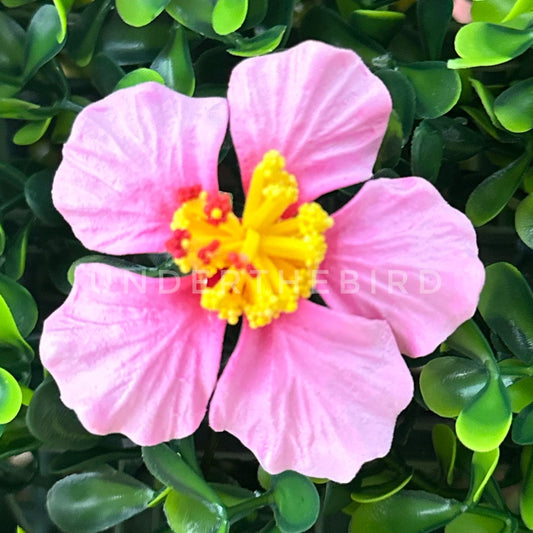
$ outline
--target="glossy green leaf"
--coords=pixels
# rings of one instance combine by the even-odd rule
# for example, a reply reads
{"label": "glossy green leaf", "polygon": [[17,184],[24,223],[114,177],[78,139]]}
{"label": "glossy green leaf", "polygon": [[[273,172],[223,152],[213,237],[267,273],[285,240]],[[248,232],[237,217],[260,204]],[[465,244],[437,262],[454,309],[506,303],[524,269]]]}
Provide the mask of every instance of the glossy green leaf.
{"label": "glossy green leaf", "polygon": [[316,488],[312,482],[304,476],[292,471],[286,471],[278,475],[272,477],[271,489],[273,498],[273,506],[274,514],[278,527],[285,533],[297,533],[304,532],[313,526],[317,519],[320,508],[320,499]]}
{"label": "glossy green leaf", "polygon": [[448,337],[444,344],[446,350],[452,350],[490,367],[494,368],[495,361],[493,352],[491,347],[487,340],[479,328],[473,320],[468,320],[458,327],[453,334]]}
{"label": "glossy green leaf", "polygon": [[93,56],[102,25],[113,5],[112,0],[96,0],[88,5],[78,17],[74,23],[72,29],[67,45],[70,56],[74,59],[77,64],[83,67],[89,64]]}
{"label": "glossy green leaf", "polygon": [[160,83],[164,85],[164,79],[159,73],[154,70],[146,68],[139,68],[126,74],[116,85],[115,90],[123,89],[127,87],[131,87],[139,84],[151,81]]}
{"label": "glossy green leaf", "polygon": [[213,29],[212,24],[213,12],[216,0],[171,0],[166,9],[169,14],[182,25],[196,32],[208,37],[216,38],[218,36]]}
{"label": "glossy green leaf", "polygon": [[35,390],[28,409],[26,418],[28,427],[34,436],[52,448],[59,448],[77,450],[83,450],[94,446],[98,441],[98,437],[86,431],[79,421],[75,413],[61,402],[58,388],[53,380],[46,380]]}
{"label": "glossy green leaf", "polygon": [[3,253],[5,248],[6,238],[5,233],[1,225],[0,226],[0,257]]}
{"label": "glossy green leaf", "polygon": [[490,478],[494,472],[498,463],[500,455],[499,448],[498,448],[484,452],[475,451],[472,458],[470,491],[466,501],[470,506],[473,503],[477,503],[481,497],[484,489]]}
{"label": "glossy green leaf", "polygon": [[351,492],[350,496],[353,501],[361,503],[371,503],[381,501],[386,499],[397,493],[405,487],[411,480],[413,476],[412,472],[407,472],[405,473],[396,474],[393,478],[382,483],[370,484],[365,484],[359,489]]}
{"label": "glossy green leaf", "polygon": [[57,36],[57,41],[61,42],[65,39],[66,35],[67,27],[67,15],[73,5],[75,0],[53,0],[59,15],[61,25],[61,29]]}
{"label": "glossy green leaf", "polygon": [[123,20],[128,24],[135,27],[140,27],[148,24],[158,16],[165,8],[169,1],[170,0],[116,0],[116,9]]}
{"label": "glossy green leaf", "polygon": [[0,69],[5,72],[11,72],[18,73],[22,68],[24,60],[25,32],[18,23],[4,12],[0,11]]}
{"label": "glossy green leaf", "polygon": [[46,132],[51,121],[51,117],[48,118],[31,122],[19,129],[15,134],[13,138],[13,142],[18,145],[30,145],[38,141]]}
{"label": "glossy green leaf", "polygon": [[461,68],[496,65],[507,62],[525,52],[533,43],[533,29],[518,29],[482,22],[475,22],[462,27],[457,34],[455,41],[455,48],[460,58],[448,61],[448,68]]}
{"label": "glossy green leaf", "polygon": [[472,402],[461,411],[456,422],[456,433],[459,439],[467,448],[481,452],[487,452],[496,448],[502,443],[510,428],[512,419],[512,414],[510,402],[506,389],[498,375],[490,375],[488,383],[476,396]]}
{"label": "glossy green leaf", "polygon": [[174,491],[171,491],[165,500],[164,511],[169,525],[174,533],[188,533],[193,531],[197,531],[203,533],[224,533],[229,530],[229,523],[227,519],[215,513],[203,503],[185,494]]}
{"label": "glossy green leaf", "polygon": [[445,533],[507,533],[508,530],[506,524],[501,520],[488,516],[477,514],[473,511],[464,513],[456,518],[445,527]]}
{"label": "glossy green leaf", "polygon": [[494,108],[495,98],[491,91],[484,85],[478,80],[470,78],[470,82],[482,103],[484,109],[494,126],[501,127],[501,125],[495,113]]}
{"label": "glossy green leaf", "polygon": [[401,533],[424,533],[433,531],[449,522],[463,511],[464,505],[454,500],[446,499],[437,495],[421,491],[405,490],[381,502],[369,504],[364,504],[357,508],[353,514],[350,529],[351,533],[398,533],[401,523]]}
{"label": "glossy green leaf", "polygon": [[486,268],[486,277],[485,284],[480,297],[479,309],[484,319],[490,327],[501,339],[512,352],[523,361],[529,364],[533,361],[533,294],[527,282],[520,272],[513,266],[507,263],[495,263]]}
{"label": "glossy green leaf", "polygon": [[516,210],[515,215],[515,227],[519,236],[525,244],[531,248],[533,248],[533,194],[529,194],[525,199],[521,201]]}
{"label": "glossy green leaf", "polygon": [[524,467],[524,475],[522,483],[520,498],[520,513],[523,521],[530,530],[533,529],[533,457],[531,454],[531,447],[523,448],[522,456],[522,460]]}
{"label": "glossy green leaf", "polygon": [[533,444],[533,403],[522,410],[515,419],[513,423],[512,434],[513,441],[520,445],[528,445]]}
{"label": "glossy green leaf", "polygon": [[513,85],[509,88],[501,93],[495,100],[495,105],[494,110],[497,117],[501,124],[508,130],[514,133],[522,133],[533,129],[533,78],[529,78]]}
{"label": "glossy green leaf", "polygon": [[0,273],[0,294],[10,310],[18,330],[23,337],[28,336],[33,330],[36,324],[38,312],[36,303],[29,291],[9,277]]}
{"label": "glossy green leaf", "polygon": [[403,135],[403,145],[410,138],[414,120],[416,103],[416,98],[414,90],[411,84],[403,74],[397,70],[387,69],[381,69],[375,73],[383,82],[386,86],[391,96],[393,104],[393,108],[396,112],[402,125]]}
{"label": "glossy green leaf", "polygon": [[416,112],[418,117],[423,118],[435,118],[443,115],[453,108],[459,99],[461,92],[461,83],[459,75],[446,67],[446,63],[438,61],[427,61],[423,62],[415,62],[400,66],[400,70],[409,80],[413,85],[416,95]]}
{"label": "glossy green leaf", "polygon": [[7,118],[33,120],[38,120],[52,115],[52,112],[47,113],[47,108],[43,108],[36,104],[15,98],[0,98],[0,117]]}
{"label": "glossy green leaf", "polygon": [[350,26],[354,28],[357,33],[361,33],[367,35],[374,40],[384,46],[388,46],[391,40],[404,23],[406,17],[404,13],[393,11],[370,10],[358,9],[352,12],[349,18]]}
{"label": "glossy green leaf", "polygon": [[471,11],[472,17],[474,21],[491,22],[501,22],[511,10],[516,1],[517,0],[486,0],[480,1],[478,0],[473,3]]}
{"label": "glossy green leaf", "polygon": [[451,428],[444,424],[437,424],[433,427],[432,434],[432,442],[438,461],[447,483],[450,484],[453,482],[453,476],[457,450],[457,440],[455,434]]}
{"label": "glossy green leaf", "polygon": [[31,219],[29,222],[21,227],[12,239],[9,240],[9,245],[5,253],[5,260],[1,270],[8,276],[16,280],[20,279],[25,271],[28,240],[32,225]]}
{"label": "glossy green leaf", "polygon": [[477,186],[469,197],[466,206],[466,214],[475,226],[482,226],[491,220],[501,212],[510,200],[522,181],[525,172],[528,167],[532,157],[526,153],[508,165],[492,174]]}
{"label": "glossy green leaf", "polygon": [[19,385],[15,378],[8,372],[4,369],[0,367],[0,424],[6,424],[12,421],[20,410],[22,403],[22,393]]}
{"label": "glossy green leaf", "polygon": [[216,514],[223,517],[225,516],[225,511],[217,494],[184,460],[180,453],[172,451],[171,448],[164,444],[148,447],[143,447],[143,458],[146,465],[150,472],[165,485],[169,486],[178,491],[193,497],[198,500],[204,502]]}
{"label": "glossy green leaf", "polygon": [[469,404],[488,382],[489,377],[485,367],[471,360],[455,357],[440,357],[431,361],[424,366],[420,378],[420,387],[423,398],[428,407],[437,414],[444,417],[456,417]]}
{"label": "glossy green leaf", "polygon": [[286,29],[286,26],[275,26],[254,37],[246,38],[239,38],[237,45],[227,50],[232,55],[243,57],[252,57],[266,54],[276,49],[280,44]]}
{"label": "glossy green leaf", "polygon": [[58,12],[54,6],[48,5],[44,5],[36,11],[31,20],[27,33],[27,40],[25,52],[25,65],[23,73],[23,77],[28,80],[46,63],[61,51],[65,43],[65,37],[60,42],[58,39],[62,32],[61,23]]}
{"label": "glossy green leaf", "polygon": [[125,520],[146,509],[154,494],[153,490],[130,476],[119,471],[111,472],[90,472],[71,475],[57,482],[50,490],[47,497],[47,508],[51,518],[58,527],[66,531],[74,531],[78,533],[94,533],[108,528]]}
{"label": "glossy green leaf", "polygon": [[217,34],[222,35],[230,34],[240,28],[245,21],[248,9],[248,0],[217,0],[212,15],[212,22],[213,28]]}
{"label": "glossy green leaf", "polygon": [[413,175],[423,177],[432,183],[436,182],[441,168],[443,155],[443,141],[441,133],[429,125],[426,121],[422,121],[413,133],[411,148],[411,168]]}
{"label": "glossy green leaf", "polygon": [[152,69],[160,74],[167,86],[185,95],[192,96],[195,88],[195,77],[188,42],[184,28],[180,26],[175,29],[169,41],[165,47],[155,59],[151,66]]}
{"label": "glossy green leaf", "polygon": [[442,47],[447,30],[452,17],[453,5],[453,0],[418,0],[417,5],[418,23],[421,36],[425,49],[430,60],[437,60],[440,56]]}

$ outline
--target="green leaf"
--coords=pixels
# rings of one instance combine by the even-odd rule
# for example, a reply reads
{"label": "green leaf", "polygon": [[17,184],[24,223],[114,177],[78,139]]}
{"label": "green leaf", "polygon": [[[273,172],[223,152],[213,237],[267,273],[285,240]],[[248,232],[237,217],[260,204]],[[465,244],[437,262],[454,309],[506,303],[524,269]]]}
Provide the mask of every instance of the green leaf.
{"label": "green leaf", "polygon": [[520,157],[505,167],[495,172],[478,185],[471,194],[468,199],[466,206],[466,214],[475,226],[482,226],[491,220],[501,212],[510,200],[521,183],[525,172],[531,161],[531,155],[526,152]]}
{"label": "green leaf", "polygon": [[515,355],[528,364],[533,363],[533,294],[527,282],[520,272],[513,266],[507,263],[495,263],[486,268],[486,277],[485,284],[480,297],[479,310],[484,319],[492,330],[496,333],[511,351]]}
{"label": "green leaf", "polygon": [[521,201],[516,210],[515,217],[515,228],[520,238],[528,247],[533,248],[533,194],[529,194],[525,199]]}
{"label": "green leaf", "polygon": [[403,24],[406,17],[404,13],[393,11],[370,10],[356,9],[350,14],[349,21],[350,25],[354,28],[356,32],[364,34],[384,46],[387,46]]}
{"label": "green leaf", "polygon": [[22,6],[33,2],[36,0],[1,0],[2,4],[9,8],[17,7]]}
{"label": "green leaf", "polygon": [[212,17],[212,22],[213,28],[218,35],[227,35],[239,29],[245,21],[248,9],[248,0],[217,0],[216,4],[213,10]]}
{"label": "green leaf", "polygon": [[313,526],[317,519],[320,508],[320,499],[316,488],[312,482],[306,477],[293,471],[286,471],[278,475],[272,476],[271,488],[273,499],[273,506],[274,514],[278,527],[285,533],[297,533],[304,532]]}
{"label": "green leaf", "polygon": [[18,145],[30,145],[38,141],[45,134],[52,119],[51,117],[45,118],[47,119],[33,121],[20,128],[15,134],[13,138],[13,142]]}
{"label": "green leaf", "polygon": [[51,194],[54,172],[49,170],[43,170],[31,176],[25,184],[25,197],[28,204],[35,215],[44,223],[50,226],[59,226],[64,224],[64,220],[55,208],[52,202],[52,194]]}
{"label": "green leaf", "polygon": [[195,76],[192,63],[189,46],[185,31],[180,25],[173,32],[167,45],[155,59],[151,66],[152,69],[160,74],[167,86],[185,95],[192,96],[195,88]]}
{"label": "green leaf", "polygon": [[353,501],[360,503],[371,503],[381,501],[386,499],[397,493],[407,485],[411,480],[413,476],[412,472],[396,473],[395,474],[392,479],[389,479],[381,483],[370,484],[366,483],[359,489],[351,492],[350,497]]}
{"label": "green leaf", "polygon": [[472,458],[470,491],[465,503],[470,505],[479,501],[485,487],[496,468],[500,457],[499,448],[483,452],[475,451]]}
{"label": "green leaf", "polygon": [[30,22],[27,33],[27,41],[25,51],[25,66],[23,72],[23,76],[25,80],[29,80],[42,66],[59,53],[65,44],[65,37],[60,42],[58,39],[62,32],[61,23],[58,12],[54,6],[48,5],[44,5],[35,12]]}
{"label": "green leaf", "polygon": [[169,492],[164,505],[164,511],[169,525],[174,533],[188,533],[193,531],[197,531],[203,533],[224,533],[229,530],[229,523],[227,519],[215,513],[203,503],[185,494],[174,491]]}
{"label": "green leaf", "polygon": [[441,497],[437,495],[421,491],[413,491],[405,490],[384,501],[370,504],[364,504],[358,507],[353,514],[350,529],[351,533],[399,533],[398,527],[401,523],[401,533],[424,533],[433,531],[449,522],[463,511],[465,506],[457,501]]}
{"label": "green leaf", "polygon": [[422,176],[432,183],[436,182],[441,168],[443,155],[443,141],[442,136],[439,131],[430,126],[424,119],[414,131],[411,146],[411,167],[413,175],[418,176]]}
{"label": "green leaf", "polygon": [[87,432],[80,423],[75,413],[61,402],[58,388],[54,381],[50,379],[45,381],[35,390],[28,409],[26,419],[29,430],[34,436],[52,448],[83,450],[94,446],[100,438]]}
{"label": "green leaf", "polygon": [[501,124],[509,131],[516,133],[522,133],[533,129],[533,78],[529,78],[513,85],[509,88],[501,93],[495,100],[495,104],[494,111]]}
{"label": "green leaf", "polygon": [[5,426],[4,431],[0,439],[0,461],[27,451],[33,450],[41,446],[41,443],[30,434],[26,426],[24,418],[23,410],[21,410],[14,420]]}
{"label": "green leaf", "polygon": [[445,350],[452,350],[468,357],[473,360],[482,364],[493,370],[495,369],[495,361],[493,352],[491,347],[487,340],[479,328],[473,320],[468,320],[461,325],[445,342],[443,346]]}
{"label": "green leaf", "polygon": [[533,459],[530,448],[524,448],[522,454],[522,460],[524,460],[529,453],[529,458],[527,461],[521,490],[520,501],[520,513],[523,521],[530,530],[533,529]]}
{"label": "green leaf", "polygon": [[13,98],[0,98],[0,117],[16,119],[37,120],[42,119],[44,117],[53,115],[51,113],[46,113],[46,108],[42,108],[36,104],[22,100]]}
{"label": "green leaf", "polygon": [[518,29],[482,22],[474,22],[461,28],[457,34],[455,41],[455,48],[461,59],[453,59],[448,61],[448,67],[452,69],[495,65],[507,62],[525,52],[533,43],[533,29]]}
{"label": "green leaf", "polygon": [[471,11],[472,17],[474,21],[493,22],[501,22],[511,10],[516,1],[517,0],[486,0],[480,1],[478,0],[473,3]]}
{"label": "green leaf", "polygon": [[184,26],[196,32],[208,37],[217,38],[217,34],[213,31],[212,23],[214,7],[216,0],[171,0],[166,9],[170,16]]}
{"label": "green leaf", "polygon": [[420,387],[424,401],[431,410],[443,417],[455,417],[469,404],[488,382],[489,377],[485,368],[474,361],[456,357],[439,357],[431,361],[424,366],[420,377]]}
{"label": "green leaf", "polygon": [[512,436],[514,442],[520,445],[528,445],[533,444],[533,403],[531,403],[518,414],[513,423]]}
{"label": "green leaf", "polygon": [[127,474],[116,472],[90,472],[71,475],[57,482],[50,490],[47,497],[47,508],[51,518],[57,526],[63,530],[81,533],[91,533],[101,531],[121,522],[146,509],[154,494],[153,490]]}
{"label": "green leaf", "polygon": [[0,226],[0,257],[3,253],[5,248],[6,238],[5,233],[1,225]]}
{"label": "green leaf", "polygon": [[479,134],[466,126],[464,119],[460,118],[453,119],[447,116],[443,116],[436,119],[428,120],[430,126],[441,134],[443,142],[443,158],[455,161],[462,161],[468,159],[479,152],[484,148],[485,144],[483,137]]}
{"label": "green leaf", "polygon": [[252,38],[239,38],[237,45],[227,50],[232,55],[243,57],[253,57],[269,53],[278,47],[282,39],[286,29],[286,26],[275,26]]}
{"label": "green leaf", "polygon": [[125,71],[111,58],[105,54],[101,53],[94,57],[91,64],[92,68],[92,81],[100,94],[105,96],[111,93],[120,80],[126,75]]}
{"label": "green leaf", "polygon": [[436,118],[442,116],[453,108],[459,99],[461,92],[461,83],[459,75],[446,67],[446,63],[438,61],[426,61],[422,62],[414,62],[399,67],[400,71],[407,77],[412,84],[416,94],[416,112],[418,117],[423,118]]}
{"label": "green leaf", "polygon": [[472,402],[461,411],[456,422],[456,433],[459,439],[467,448],[480,452],[487,452],[496,448],[503,442],[511,426],[512,416],[510,401],[506,389],[499,376],[491,374],[488,383],[476,396]]}
{"label": "green leaf", "polygon": [[143,447],[143,458],[147,468],[156,478],[166,485],[171,487],[176,490],[191,496],[196,499],[205,503],[218,516],[225,517],[226,513],[217,494],[184,460],[182,456],[179,452],[173,452],[170,447],[164,444],[148,447]]}
{"label": "green leaf", "polygon": [[18,330],[23,337],[28,336],[33,330],[36,324],[38,315],[37,306],[32,296],[29,291],[9,277],[4,275],[0,274],[0,294],[10,310]]}
{"label": "green leaf", "polygon": [[5,13],[0,10],[0,69],[6,73],[12,71],[18,74],[22,69],[24,62],[25,33],[18,23]]}
{"label": "green leaf", "polygon": [[81,451],[68,451],[54,455],[50,463],[50,471],[54,474],[64,474],[73,473],[85,470],[96,470],[104,464],[123,459],[135,460],[139,460],[141,455],[140,448],[136,447],[126,448],[111,449],[107,447],[94,447],[90,449]]}
{"label": "green leaf", "polygon": [[116,9],[123,20],[128,24],[135,27],[140,27],[148,24],[158,16],[165,8],[169,2],[169,0],[116,0]]}
{"label": "green leaf", "polygon": [[99,34],[107,15],[112,8],[112,0],[96,0],[88,5],[75,21],[67,44],[67,48],[71,56],[78,65],[83,67],[89,64],[93,56]]}
{"label": "green leaf", "polygon": [[6,424],[10,422],[15,418],[21,407],[22,403],[22,393],[19,385],[14,377],[4,369],[0,367],[0,424]]}
{"label": "green leaf", "polygon": [[477,94],[482,103],[484,109],[494,126],[501,129],[501,125],[495,113],[494,108],[495,99],[493,94],[491,93],[489,89],[478,80],[471,78],[470,82]]}
{"label": "green leaf", "polygon": [[383,82],[386,86],[392,98],[393,108],[397,113],[402,125],[403,137],[403,144],[405,144],[411,135],[414,120],[416,103],[416,96],[412,85],[402,73],[396,70],[388,69],[381,69],[375,73]]}
{"label": "green leaf", "polygon": [[3,272],[8,276],[16,280],[20,279],[24,273],[26,262],[26,255],[29,235],[32,225],[31,219],[28,223],[21,227],[13,238],[8,241],[9,245],[5,254],[5,261],[2,267]]}
{"label": "green leaf", "polygon": [[306,14],[301,23],[300,30],[301,37],[304,39],[311,39],[323,41],[338,47],[351,49],[360,55],[365,63],[371,64],[375,61],[379,63],[382,67],[389,63],[389,54],[383,47],[363,34],[358,33],[333,11],[322,7],[312,7]]}
{"label": "green leaf", "polygon": [[61,42],[65,39],[66,35],[67,27],[67,15],[73,5],[75,0],[53,0],[59,15],[61,25],[61,29],[57,36],[57,41]]}
{"label": "green leaf", "polygon": [[515,414],[521,411],[531,403],[533,403],[533,377],[525,377],[513,383],[509,386],[507,388],[510,398],[512,410]]}
{"label": "green leaf", "polygon": [[403,142],[403,131],[401,122],[395,110],[393,109],[389,117],[387,128],[378,153],[374,167],[375,169],[388,168],[394,168],[398,163],[401,157],[402,146]]}
{"label": "green leaf", "polygon": [[159,83],[164,84],[164,79],[159,73],[154,70],[147,68],[138,68],[126,74],[117,84],[114,90],[119,90],[127,87],[131,87],[139,84],[151,81]]}
{"label": "green leaf", "polygon": [[430,60],[435,60],[440,57],[442,47],[447,30],[452,17],[453,5],[453,0],[418,0],[417,5],[417,9],[419,29],[425,49]]}
{"label": "green leaf", "polygon": [[475,514],[475,510],[472,512],[467,512],[462,514],[456,518],[445,527],[445,533],[507,533],[508,530],[504,522],[496,518],[479,514]]}
{"label": "green leaf", "polygon": [[455,434],[451,428],[444,424],[437,424],[433,427],[432,434],[432,442],[440,467],[448,484],[451,485],[453,481],[453,475],[457,451],[457,440]]}

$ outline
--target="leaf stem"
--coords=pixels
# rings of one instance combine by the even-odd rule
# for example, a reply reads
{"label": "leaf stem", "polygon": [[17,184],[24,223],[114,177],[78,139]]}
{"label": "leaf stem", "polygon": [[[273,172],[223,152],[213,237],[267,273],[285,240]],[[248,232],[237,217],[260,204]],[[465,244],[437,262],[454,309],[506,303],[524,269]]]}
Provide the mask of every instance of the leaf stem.
{"label": "leaf stem", "polygon": [[164,501],[168,495],[172,490],[172,488],[171,487],[167,487],[160,492],[148,503],[147,508],[151,508],[155,507]]}
{"label": "leaf stem", "polygon": [[264,507],[273,503],[274,499],[272,491],[268,491],[257,497],[246,500],[236,505],[230,507],[226,510],[231,524],[248,515],[253,511],[260,507]]}

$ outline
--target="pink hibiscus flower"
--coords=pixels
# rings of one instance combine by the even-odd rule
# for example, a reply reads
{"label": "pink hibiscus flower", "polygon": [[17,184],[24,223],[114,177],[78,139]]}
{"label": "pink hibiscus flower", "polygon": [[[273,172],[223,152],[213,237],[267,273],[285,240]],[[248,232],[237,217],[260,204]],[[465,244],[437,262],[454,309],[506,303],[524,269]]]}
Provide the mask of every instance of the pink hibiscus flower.
{"label": "pink hibiscus flower", "polygon": [[472,22],[471,10],[472,6],[472,0],[454,0],[453,16],[459,23],[466,24]]}
{"label": "pink hibiscus flower", "polygon": [[[123,433],[140,445],[150,445],[192,434],[203,420],[210,397],[209,424],[217,431],[228,430],[252,450],[266,470],[274,474],[287,469],[347,483],[366,461],[385,455],[390,447],[396,419],[412,398],[413,382],[399,351],[414,357],[429,353],[475,311],[485,273],[477,255],[474,229],[464,215],[449,206],[430,183],[417,177],[370,180],[350,202],[330,217],[313,200],[330,191],[369,179],[391,110],[391,100],[385,87],[353,52],[308,41],[284,52],[242,61],[232,72],[227,98],[188,98],[153,82],[121,90],[84,109],[77,118],[53,185],[54,203],[87,248],[110,254],[171,252],[180,268],[203,273],[182,278],[149,278],[101,264],[82,264],[76,269],[74,286],[65,303],[45,321],[41,345],[42,361],[58,383],[64,403],[74,409],[84,426],[95,434]],[[229,195],[217,191],[217,158],[227,127],[227,115],[247,197],[242,219],[234,216]],[[217,382],[225,326],[242,318],[242,330],[234,352]],[[314,283],[328,307],[307,301]],[[205,281],[204,291],[196,290],[199,281]]]}

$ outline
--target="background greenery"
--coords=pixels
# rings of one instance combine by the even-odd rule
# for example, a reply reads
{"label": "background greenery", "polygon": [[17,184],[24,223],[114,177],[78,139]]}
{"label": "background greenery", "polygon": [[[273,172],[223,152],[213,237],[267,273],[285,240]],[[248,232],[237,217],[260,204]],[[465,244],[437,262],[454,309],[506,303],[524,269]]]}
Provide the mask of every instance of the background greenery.
{"label": "background greenery", "polygon": [[[507,533],[533,531],[533,295],[533,194],[533,0],[475,0],[473,10],[474,22],[463,27],[451,19],[453,0],[53,0],[0,0],[0,425],[0,531],[91,533],[109,528],[115,532],[226,532],[280,532],[420,533],[443,530],[447,533]],[[204,425],[192,438],[143,449],[117,435],[96,438],[81,427],[74,413],[61,404],[56,384],[44,374],[36,353],[43,319],[60,305],[70,288],[72,263],[93,260],[117,262],[84,249],[51,204],[51,183],[74,118],[83,107],[117,89],[152,79],[190,96],[224,95],[232,67],[244,58],[267,53],[311,38],[355,50],[390,89],[395,107],[374,171],[377,176],[419,175],[432,182],[452,205],[465,212],[477,228],[482,258],[489,267],[478,313],[427,359],[409,360],[417,385],[414,401],[399,419],[393,449],[387,457],[367,464],[350,485],[340,485],[289,473],[271,477],[258,469],[254,458],[233,437],[216,435]],[[239,183],[235,155],[230,145],[224,147],[220,163],[221,187],[236,192]],[[162,257],[127,257],[121,266],[158,268]],[[333,210],[356,191],[349,189],[323,200]],[[229,354],[236,331],[229,330],[224,351]]]}

